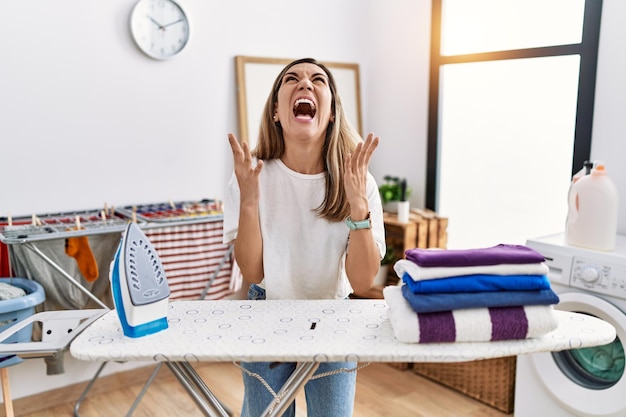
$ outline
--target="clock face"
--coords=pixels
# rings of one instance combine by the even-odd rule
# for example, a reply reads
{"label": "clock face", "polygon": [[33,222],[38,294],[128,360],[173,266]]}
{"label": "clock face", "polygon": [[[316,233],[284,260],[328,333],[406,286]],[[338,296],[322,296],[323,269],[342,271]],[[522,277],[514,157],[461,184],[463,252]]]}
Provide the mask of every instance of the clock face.
{"label": "clock face", "polygon": [[189,36],[189,25],[186,15],[180,6],[172,0],[139,0],[132,11],[130,24],[132,36],[140,49],[149,56],[156,59],[167,59],[179,53],[186,46]]}

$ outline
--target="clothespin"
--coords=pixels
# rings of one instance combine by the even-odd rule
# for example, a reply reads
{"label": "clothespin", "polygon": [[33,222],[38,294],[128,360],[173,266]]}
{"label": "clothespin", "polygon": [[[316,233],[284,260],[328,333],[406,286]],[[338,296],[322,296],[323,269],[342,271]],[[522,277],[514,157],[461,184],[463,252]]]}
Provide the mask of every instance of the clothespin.
{"label": "clothespin", "polygon": [[10,211],[8,214],[8,226],[12,226],[12,217]]}
{"label": "clothespin", "polygon": [[172,199],[170,199],[169,202],[170,207],[175,210],[176,208],[176,206]]}
{"label": "clothespin", "polygon": [[100,214],[102,221],[106,222],[107,221],[106,212],[106,208],[100,212]]}
{"label": "clothespin", "polygon": [[132,221],[135,223],[137,223],[137,213],[136,215],[137,210],[136,206],[133,206],[132,211]]}
{"label": "clothespin", "polygon": [[81,230],[80,216],[78,215],[75,216],[76,230]]}
{"label": "clothespin", "polygon": [[32,214],[32,225],[35,226],[37,225],[37,218],[36,214]]}

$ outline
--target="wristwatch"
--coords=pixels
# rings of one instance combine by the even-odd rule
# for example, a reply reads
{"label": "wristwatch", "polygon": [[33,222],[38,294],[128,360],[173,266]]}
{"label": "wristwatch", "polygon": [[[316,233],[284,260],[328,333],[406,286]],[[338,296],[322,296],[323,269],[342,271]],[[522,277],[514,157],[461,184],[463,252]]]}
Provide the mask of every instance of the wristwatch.
{"label": "wristwatch", "polygon": [[367,229],[371,229],[371,222],[370,213],[368,212],[366,219],[359,221],[353,221],[350,216],[346,219],[346,223],[350,230]]}

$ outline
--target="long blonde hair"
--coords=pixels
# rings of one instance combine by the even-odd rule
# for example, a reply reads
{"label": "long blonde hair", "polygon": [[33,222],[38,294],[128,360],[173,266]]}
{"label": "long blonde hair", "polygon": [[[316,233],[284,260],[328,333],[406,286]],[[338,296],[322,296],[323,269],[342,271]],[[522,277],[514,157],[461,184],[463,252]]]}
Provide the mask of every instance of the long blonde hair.
{"label": "long blonde hair", "polygon": [[317,215],[331,221],[344,221],[349,214],[350,210],[343,184],[344,174],[344,162],[347,155],[353,152],[357,143],[363,139],[349,122],[345,116],[340,97],[338,93],[334,77],[327,67],[312,58],[303,58],[289,63],[280,73],[275,80],[271,91],[265,103],[260,125],[257,145],[252,154],[260,159],[267,160],[281,158],[285,151],[284,137],[280,122],[274,122],[273,118],[279,90],[284,76],[289,69],[295,65],[303,63],[310,63],[318,66],[327,74],[332,97],[331,110],[334,121],[330,121],[326,130],[326,135],[323,150],[324,167],[326,175],[326,187],[324,200],[316,209]]}

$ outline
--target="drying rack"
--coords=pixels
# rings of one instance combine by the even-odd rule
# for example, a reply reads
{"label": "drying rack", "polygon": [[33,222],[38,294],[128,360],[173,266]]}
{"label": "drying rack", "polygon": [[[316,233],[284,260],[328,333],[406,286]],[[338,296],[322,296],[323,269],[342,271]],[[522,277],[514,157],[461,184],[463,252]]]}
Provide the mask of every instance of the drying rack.
{"label": "drying rack", "polygon": [[34,214],[30,217],[1,218],[0,241],[7,245],[21,245],[34,252],[49,265],[93,301],[103,308],[108,309],[108,306],[95,296],[77,280],[50,258],[37,246],[38,242],[76,237],[113,233],[121,233],[125,228],[129,219],[113,211],[99,210],[82,210],[78,211],[38,214]]}
{"label": "drying rack", "polygon": [[177,202],[172,201],[168,202],[134,205],[130,205],[114,209],[117,214],[133,220],[138,220],[148,227],[161,227],[165,224],[173,225],[190,224],[215,220],[221,220],[223,217],[223,209],[220,201],[211,199],[203,199],[203,200],[192,202],[187,201]]}
{"label": "drying rack", "polygon": [[[122,233],[129,222],[136,222],[142,230],[219,221],[223,219],[222,203],[218,200],[204,199],[197,201],[186,201],[155,203],[87,210],[39,214],[34,214],[30,217],[22,216],[14,218],[8,217],[0,217],[0,242],[9,245],[21,245],[31,250],[84,294],[104,309],[109,310],[107,305],[37,247],[37,243],[50,240],[115,233]],[[191,385],[196,380],[193,369],[181,369],[179,364],[170,363],[166,364],[200,407],[203,400],[197,398],[197,391]],[[233,246],[230,245],[208,280],[200,298],[205,299],[208,290],[233,253]],[[74,416],[79,417],[79,409],[82,402],[99,376],[107,362],[103,362],[77,400],[74,410]],[[158,364],[131,406],[127,416],[132,414],[156,376],[162,364]],[[208,397],[214,397],[207,387],[197,387]]]}

